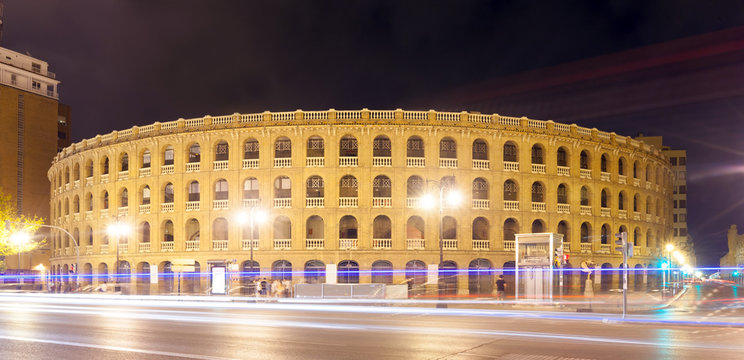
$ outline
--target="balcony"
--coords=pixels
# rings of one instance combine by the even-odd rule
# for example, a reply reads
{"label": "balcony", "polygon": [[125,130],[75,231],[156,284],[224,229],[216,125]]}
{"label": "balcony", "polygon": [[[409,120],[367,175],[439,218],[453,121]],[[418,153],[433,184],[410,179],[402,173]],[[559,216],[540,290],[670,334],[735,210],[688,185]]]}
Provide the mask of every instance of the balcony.
{"label": "balcony", "polygon": [[590,243],[581,243],[580,246],[581,253],[591,253],[592,251],[592,244]]}
{"label": "balcony", "polygon": [[151,205],[149,204],[140,204],[139,207],[139,214],[150,214],[151,209]]}
{"label": "balcony", "polygon": [[64,255],[69,256],[73,254],[72,248],[68,248],[70,247],[64,249]]}
{"label": "balcony", "polygon": [[274,201],[274,208],[290,208],[292,203],[291,198],[275,198]]}
{"label": "balcony", "polygon": [[306,239],[305,246],[306,249],[324,249],[324,239]]}
{"label": "balcony", "polygon": [[174,242],[172,241],[165,241],[161,243],[161,251],[164,252],[172,252],[174,249]]}
{"label": "balcony", "polygon": [[425,158],[421,157],[407,157],[407,167],[425,167]]}
{"label": "balcony", "polygon": [[100,179],[100,181],[103,185],[104,184],[109,182],[109,174],[101,174]]}
{"label": "balcony", "polygon": [[564,242],[566,241],[562,242],[562,246],[563,246],[564,253],[569,252],[570,252],[570,242]]}
{"label": "balcony", "polygon": [[174,203],[170,202],[172,203],[161,203],[161,212],[173,212],[174,210]]}
{"label": "balcony", "polygon": [[339,239],[339,249],[357,249],[358,247],[358,239]]}
{"label": "balcony", "polygon": [[228,160],[220,160],[218,161],[213,161],[213,170],[215,171],[219,171],[228,170]]}
{"label": "balcony", "polygon": [[187,163],[186,166],[185,170],[187,173],[194,172],[199,172],[200,170],[200,163],[198,162],[194,162],[196,163]]}
{"label": "balcony", "polygon": [[439,167],[442,168],[457,168],[458,163],[457,159],[447,158],[440,158],[439,161]]}
{"label": "balcony", "polygon": [[516,201],[504,200],[504,210],[508,210],[517,211],[519,210],[519,201]]}
{"label": "balcony", "polygon": [[652,184],[651,182],[647,180],[645,184],[645,188],[648,190],[650,190],[652,188]]}
{"label": "balcony", "polygon": [[618,175],[618,183],[621,184],[627,184],[627,176],[623,175]]}
{"label": "balcony", "polygon": [[562,176],[570,176],[570,168],[565,166],[558,166],[557,169],[557,175]]}
{"label": "balcony", "polygon": [[320,197],[318,198],[306,198],[306,207],[309,208],[323,208],[324,206],[324,198]]}
{"label": "balcony", "polygon": [[374,158],[373,156],[373,167],[391,167],[392,165],[392,157],[379,157],[375,156]]}
{"label": "balcony", "polygon": [[340,197],[339,200],[339,207],[346,208],[352,207],[355,208],[358,206],[358,198],[356,197]]}
{"label": "balcony", "polygon": [[490,161],[488,160],[474,160],[476,159],[472,160],[472,168],[475,170],[489,170],[490,168]]}
{"label": "balcony", "polygon": [[519,172],[519,163],[517,162],[513,162],[505,161],[503,162],[504,166],[504,171],[510,171]]}
{"label": "balcony", "polygon": [[277,168],[282,168],[291,167],[292,165],[292,159],[290,158],[275,158],[274,161],[274,167]]}
{"label": "balcony", "polygon": [[161,168],[161,175],[173,174],[174,172],[174,165],[170,164],[172,165],[162,165]]}
{"label": "balcony", "polygon": [[531,169],[532,173],[539,174],[545,174],[546,172],[546,165],[544,164],[531,164]]}
{"label": "balcony", "polygon": [[257,169],[259,166],[259,159],[243,159],[242,162],[242,169]]}
{"label": "balcony", "polygon": [[392,239],[372,239],[372,245],[373,249],[392,249]]}
{"label": "balcony", "polygon": [[513,240],[504,240],[503,243],[503,249],[506,251],[514,251],[516,248],[516,242]]}
{"label": "balcony", "polygon": [[410,250],[424,250],[425,246],[425,239],[407,239],[406,244],[407,242],[407,249]]}
{"label": "balcony", "polygon": [[125,253],[127,253],[129,248],[128,245],[128,243],[121,243],[119,244],[118,245],[118,250],[120,254]]}
{"label": "balcony", "polygon": [[580,169],[580,178],[587,179],[591,179],[592,177],[592,173],[590,169]]}
{"label": "balcony", "polygon": [[128,180],[129,171],[127,170],[122,171],[118,172],[117,177],[118,180],[120,181],[124,180]]}
{"label": "balcony", "polygon": [[421,201],[420,198],[407,198],[406,204],[408,208],[419,208],[420,206]]}
{"label": "balcony", "polygon": [[149,241],[144,243],[139,243],[138,246],[138,252],[141,253],[149,253],[151,248]]}
{"label": "balcony", "polygon": [[92,255],[93,253],[93,245],[86,245],[85,250],[85,255]]}
{"label": "balcony", "polygon": [[490,241],[488,240],[472,240],[472,249],[475,250],[489,250],[490,248]]}
{"label": "balcony", "polygon": [[372,206],[375,208],[391,208],[392,206],[392,198],[389,198],[373,197],[372,202]]}
{"label": "balcony", "polygon": [[140,178],[144,177],[148,177],[151,176],[151,168],[149,167],[145,168],[140,168],[139,171],[139,176]]}
{"label": "balcony", "polygon": [[104,255],[105,255],[109,253],[109,245],[107,244],[103,244],[99,245],[99,254]]}
{"label": "balcony", "polygon": [[633,220],[638,221],[642,220],[641,219],[641,216],[640,212],[634,212],[633,215]]}
{"label": "balcony", "polygon": [[623,219],[627,219],[627,210],[618,210],[618,218]]}
{"label": "balcony", "polygon": [[273,247],[275,250],[290,249],[291,249],[291,239],[274,239],[273,242]]}
{"label": "balcony", "polygon": [[570,205],[568,204],[558,203],[557,206],[557,211],[558,213],[562,213],[569,214],[570,212]]}
{"label": "balcony", "polygon": [[342,167],[354,167],[358,166],[358,157],[356,156],[340,156],[339,159],[339,166]]}
{"label": "balcony", "polygon": [[636,178],[634,178],[633,181],[633,185],[637,187],[640,186],[640,179]]}
{"label": "balcony", "polygon": [[442,239],[442,248],[445,250],[457,250],[458,246],[458,240],[456,239]]}
{"label": "balcony", "polygon": [[70,189],[70,184],[68,183],[66,183],[64,187],[65,191],[69,191]]}
{"label": "balcony", "polygon": [[186,211],[199,211],[200,209],[200,201],[187,201],[186,204]]}
{"label": "balcony", "polygon": [[309,157],[307,158],[306,159],[306,167],[324,167],[324,157]]}
{"label": "balcony", "polygon": [[244,199],[243,198],[242,203],[243,208],[248,208],[255,207],[259,206],[259,199]]}
{"label": "balcony", "polygon": [[213,210],[227,210],[229,205],[228,202],[228,200],[213,200]]}
{"label": "balcony", "polygon": [[600,215],[603,217],[609,217],[611,216],[611,212],[610,208],[607,208],[603,207],[602,209],[601,207],[601,211]]}
{"label": "balcony", "polygon": [[251,239],[244,239],[242,240],[241,241],[241,249],[244,250],[249,250],[251,249],[251,245],[253,245],[253,250],[258,250],[259,246],[259,240],[257,239],[249,240]]}
{"label": "balcony", "polygon": [[185,243],[185,250],[188,251],[198,251],[200,248],[200,241],[198,240],[186,240]]}
{"label": "balcony", "polygon": [[119,207],[117,213],[119,217],[123,217],[128,215],[128,207],[126,206],[122,206],[124,207]]}
{"label": "balcony", "polygon": [[80,187],[80,180],[76,180],[73,182],[73,186],[76,190],[77,189]]}
{"label": "balcony", "polygon": [[606,172],[601,172],[600,175],[600,179],[601,181],[605,181],[609,182],[610,180],[610,173]]}
{"label": "balcony", "polygon": [[586,215],[591,216],[592,214],[592,206],[582,205],[580,207],[580,215]]}
{"label": "balcony", "polygon": [[108,209],[106,208],[102,209],[99,212],[100,217],[104,218],[107,217],[108,217],[109,213]]}
{"label": "balcony", "polygon": [[92,186],[93,184],[93,176],[88,176],[90,177],[87,177],[85,182],[85,186]]}
{"label": "balcony", "polygon": [[74,213],[73,216],[73,221],[77,221],[76,222],[80,221],[80,214],[78,213]]}
{"label": "balcony", "polygon": [[611,245],[609,244],[600,244],[600,249],[598,252],[600,253],[609,254],[611,250]]}
{"label": "balcony", "polygon": [[542,202],[532,202],[532,207],[531,205],[532,212],[545,212],[546,210],[546,203]]}
{"label": "balcony", "polygon": [[212,250],[215,251],[227,251],[228,249],[228,240],[212,240]]}
{"label": "balcony", "polygon": [[490,207],[490,200],[486,199],[472,199],[472,209],[481,209],[488,210]]}

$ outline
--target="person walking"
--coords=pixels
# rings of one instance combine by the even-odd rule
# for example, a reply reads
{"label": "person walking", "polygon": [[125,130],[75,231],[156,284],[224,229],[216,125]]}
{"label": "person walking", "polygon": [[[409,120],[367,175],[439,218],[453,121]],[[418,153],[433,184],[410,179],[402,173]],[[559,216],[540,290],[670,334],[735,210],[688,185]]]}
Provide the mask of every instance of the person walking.
{"label": "person walking", "polygon": [[503,275],[499,275],[499,279],[496,282],[497,290],[497,294],[496,299],[499,300],[505,300],[505,291],[507,284],[505,280]]}

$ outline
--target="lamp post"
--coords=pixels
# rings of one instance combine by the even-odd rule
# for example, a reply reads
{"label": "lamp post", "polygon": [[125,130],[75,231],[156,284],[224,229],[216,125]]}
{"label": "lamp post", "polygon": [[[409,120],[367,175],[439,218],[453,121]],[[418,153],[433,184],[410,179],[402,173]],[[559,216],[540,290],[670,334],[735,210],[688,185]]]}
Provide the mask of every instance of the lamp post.
{"label": "lamp post", "polygon": [[[441,299],[443,280],[442,274],[443,268],[443,249],[444,245],[443,240],[443,219],[445,190],[447,194],[447,202],[450,207],[456,206],[460,203],[461,195],[454,186],[454,184],[447,181],[430,180],[427,178],[426,183],[433,183],[437,185],[439,189],[439,251],[438,292]],[[420,207],[425,208],[430,208],[434,207],[434,199],[430,194],[426,194],[421,199]],[[444,304],[437,304],[438,307]]]}
{"label": "lamp post", "polygon": [[116,222],[108,226],[107,231],[109,236],[116,237],[116,251],[115,274],[115,283],[119,283],[120,268],[119,264],[120,260],[120,249],[119,251],[120,244],[120,240],[121,236],[129,234],[129,226],[117,220]]}
{"label": "lamp post", "polygon": [[667,254],[666,258],[667,260],[668,266],[665,272],[667,278],[668,279],[664,281],[664,288],[668,287],[667,286],[667,280],[671,282],[672,280],[672,264],[671,253],[674,249],[674,245],[672,243],[668,243],[665,247]]}
{"label": "lamp post", "polygon": [[242,225],[249,224],[250,230],[249,238],[250,258],[250,272],[252,277],[255,274],[254,269],[254,227],[256,222],[261,223],[266,220],[266,213],[257,206],[251,206],[249,211],[243,211],[239,212],[237,216],[238,222]]}

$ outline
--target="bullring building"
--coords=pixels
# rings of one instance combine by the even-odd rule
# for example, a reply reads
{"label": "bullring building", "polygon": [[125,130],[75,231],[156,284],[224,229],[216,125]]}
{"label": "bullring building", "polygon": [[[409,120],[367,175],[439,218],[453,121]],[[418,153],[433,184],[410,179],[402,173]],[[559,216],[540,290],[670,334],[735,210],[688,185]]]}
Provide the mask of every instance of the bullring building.
{"label": "bullring building", "polygon": [[[339,270],[338,283],[410,283],[413,290],[425,282],[428,265],[439,264],[445,269],[460,269],[459,276],[445,276],[447,291],[462,294],[491,293],[493,272],[473,271],[513,267],[515,233],[550,232],[563,234],[564,248],[570,255],[569,268],[590,261],[604,268],[618,268],[623,260],[612,244],[615,232],[627,231],[636,248],[630,266],[641,268],[656,267],[656,258],[671,233],[672,174],[668,160],[656,147],[613,133],[547,121],[466,112],[346,110],[270,112],[175,120],[117,131],[73,144],[57,155],[50,169],[52,223],[68,230],[79,242],[80,274],[93,275],[84,281],[96,283],[109,280],[119,256],[119,271],[134,293],[173,292],[173,261],[193,258],[196,272],[206,272],[218,263],[231,269],[234,283],[247,282],[255,275],[312,283],[324,281],[326,265],[335,264]],[[76,243],[60,232],[53,234],[52,272],[66,275],[76,261]],[[239,211],[263,209],[269,217],[248,227],[236,220]],[[186,277],[182,291],[198,293],[208,291],[208,278]],[[110,238],[105,229],[113,222],[130,223],[133,232]],[[606,272],[596,278],[597,287],[616,286],[619,276]],[[456,191],[462,195],[458,205],[439,196]],[[162,280],[151,286],[150,269],[157,268]],[[423,199],[431,194],[436,200],[433,206],[423,206]],[[579,286],[578,276],[568,276],[568,286]],[[630,281],[646,283],[641,270]]]}

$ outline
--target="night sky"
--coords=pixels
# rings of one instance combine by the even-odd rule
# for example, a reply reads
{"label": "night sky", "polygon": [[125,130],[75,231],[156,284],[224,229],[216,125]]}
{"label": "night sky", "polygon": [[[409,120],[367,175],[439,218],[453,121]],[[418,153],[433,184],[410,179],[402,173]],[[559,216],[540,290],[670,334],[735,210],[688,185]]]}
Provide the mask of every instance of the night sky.
{"label": "night sky", "polygon": [[[716,89],[717,79],[696,78],[681,84],[671,70],[643,73],[644,78],[654,80],[644,90],[657,96],[642,109],[599,113],[580,98],[595,91],[577,91],[574,102],[556,101],[556,93],[533,92],[522,99],[518,93],[502,99],[472,97],[493,91],[494,86],[511,87],[510,79],[532,78],[558,65],[639,48],[672,41],[744,26],[744,2],[736,1],[436,1],[276,1],[254,2],[244,1],[6,0],[3,46],[45,60],[61,82],[61,101],[72,106],[73,142],[136,125],[207,115],[271,111],[375,108],[379,109],[470,110],[567,122],[628,135],[663,135],[671,147],[688,149],[688,200],[690,232],[695,242],[699,264],[715,265],[726,250],[726,231],[731,223],[744,230],[743,146],[739,140],[744,129],[744,85],[710,97],[700,95]],[[701,89],[696,97],[663,99],[666,90],[685,86]],[[735,53],[724,61],[730,71],[744,70],[744,57]],[[604,88],[636,82],[632,76],[619,77]],[[702,60],[694,65],[713,71],[723,64]],[[509,107],[520,99],[529,106]]]}

